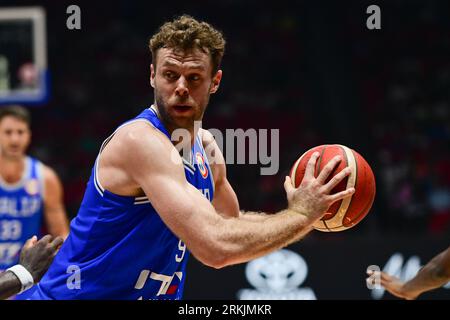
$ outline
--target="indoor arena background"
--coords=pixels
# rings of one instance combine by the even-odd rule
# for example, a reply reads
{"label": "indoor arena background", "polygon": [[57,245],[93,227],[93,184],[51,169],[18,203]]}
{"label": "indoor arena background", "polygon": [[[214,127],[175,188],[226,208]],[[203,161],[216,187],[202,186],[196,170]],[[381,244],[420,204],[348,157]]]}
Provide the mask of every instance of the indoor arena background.
{"label": "indoor arena background", "polygon": [[[292,272],[302,272],[298,278],[280,269],[281,287],[271,287],[246,264],[216,270],[208,268],[191,258],[186,280],[185,299],[287,298],[346,299],[393,299],[388,293],[375,293],[365,287],[366,269],[369,265],[392,268],[407,277],[415,273],[419,266],[450,245],[450,3],[446,1],[290,1],[249,1],[233,0],[211,1],[98,1],[2,1],[1,7],[36,5],[45,7],[47,19],[48,63],[51,76],[51,92],[47,103],[31,107],[33,119],[33,142],[30,153],[55,168],[63,180],[66,206],[72,219],[76,214],[94,161],[102,141],[119,125],[153,102],[149,78],[150,54],[147,45],[149,38],[164,21],[184,13],[209,22],[224,32],[227,45],[222,67],[224,74],[220,90],[212,97],[203,122],[205,128],[280,129],[280,171],[274,176],[260,176],[260,165],[228,165],[228,177],[238,196],[242,210],[275,212],[286,207],[283,181],[291,166],[302,153],[316,145],[337,143],[346,145],[360,152],[373,168],[377,183],[377,193],[372,210],[358,226],[344,232],[332,234],[313,232],[300,242],[286,249],[303,259]],[[381,7],[381,30],[370,30],[366,28],[367,8],[372,3]],[[81,30],[68,30],[66,7],[76,3],[81,9]],[[423,295],[421,299],[449,299],[450,289],[443,288]],[[282,263],[271,261],[267,266],[274,275]]]}

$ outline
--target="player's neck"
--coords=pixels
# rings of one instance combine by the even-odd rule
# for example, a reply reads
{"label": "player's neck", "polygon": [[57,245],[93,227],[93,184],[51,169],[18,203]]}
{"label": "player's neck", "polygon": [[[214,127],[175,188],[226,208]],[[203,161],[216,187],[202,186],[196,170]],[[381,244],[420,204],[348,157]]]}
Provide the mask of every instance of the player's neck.
{"label": "player's neck", "polygon": [[183,132],[174,136],[173,133],[175,130],[180,129],[186,130],[189,134],[191,148],[195,144],[195,139],[198,133],[201,126],[201,121],[194,121],[193,126],[183,127],[179,127],[168,121],[163,117],[162,117],[156,104],[154,104],[154,109],[156,112],[157,116],[163,124],[169,134],[171,140],[174,145],[184,144],[183,139],[185,135]]}
{"label": "player's neck", "polygon": [[0,177],[8,183],[13,183],[17,182],[22,179],[23,174],[25,167],[25,156],[19,158],[17,157],[8,157],[0,154]]}
{"label": "player's neck", "polygon": [[195,137],[197,136],[198,132],[198,128],[193,128],[195,127],[190,128],[186,128],[172,127],[169,124],[165,126],[171,138],[172,143],[175,145],[184,144],[183,137],[186,135],[182,134],[179,134],[173,135],[173,132],[178,129],[188,130],[186,131],[189,132],[189,142],[191,147],[194,145],[195,141]]}

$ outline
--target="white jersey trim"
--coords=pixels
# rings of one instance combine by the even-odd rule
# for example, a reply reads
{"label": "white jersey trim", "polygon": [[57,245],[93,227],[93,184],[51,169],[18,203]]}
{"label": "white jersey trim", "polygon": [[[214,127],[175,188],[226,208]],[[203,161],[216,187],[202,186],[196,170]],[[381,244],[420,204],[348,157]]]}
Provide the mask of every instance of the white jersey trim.
{"label": "white jersey trim", "polygon": [[186,159],[182,158],[183,164],[185,169],[191,173],[192,174],[194,174],[196,169],[189,163]]}

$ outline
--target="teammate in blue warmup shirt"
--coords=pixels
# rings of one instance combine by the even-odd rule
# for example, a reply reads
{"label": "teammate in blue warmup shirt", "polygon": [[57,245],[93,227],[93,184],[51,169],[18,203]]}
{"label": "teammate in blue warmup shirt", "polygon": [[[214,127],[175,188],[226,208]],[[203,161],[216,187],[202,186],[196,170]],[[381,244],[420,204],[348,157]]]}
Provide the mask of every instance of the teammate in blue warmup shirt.
{"label": "teammate in blue warmup shirt", "polygon": [[350,195],[355,191],[351,188],[336,194],[329,194],[333,187],[350,173],[345,169],[329,182],[324,182],[340,159],[333,159],[322,171],[318,177],[314,178],[314,168],[318,154],[311,157],[303,182],[299,188],[294,188],[290,179],[286,176],[285,185],[288,201],[288,208],[272,215],[253,212],[240,212],[237,197],[226,177],[226,168],[224,158],[213,137],[209,132],[196,126],[196,121],[201,121],[211,94],[217,92],[222,76],[220,65],[225,45],[222,34],[207,23],[198,21],[186,15],[164,24],[151,39],[149,44],[152,55],[150,82],[154,90],[154,104],[146,109],[134,119],[123,124],[104,142],[96,159],[78,215],[71,223],[69,235],[46,275],[34,289],[29,289],[27,299],[182,299],[187,259],[190,253],[206,265],[216,268],[248,261],[283,247],[300,239],[312,229],[312,225],[323,216],[332,203]]}

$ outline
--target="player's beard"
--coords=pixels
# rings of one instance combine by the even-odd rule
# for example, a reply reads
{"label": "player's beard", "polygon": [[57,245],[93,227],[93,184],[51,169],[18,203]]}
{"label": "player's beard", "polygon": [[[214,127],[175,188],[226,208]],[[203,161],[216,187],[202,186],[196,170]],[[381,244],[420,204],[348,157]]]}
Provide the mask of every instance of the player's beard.
{"label": "player's beard", "polygon": [[[161,96],[159,95],[157,90],[155,88],[155,99],[159,114],[161,120],[165,126],[169,130],[173,130],[179,128],[190,130],[194,129],[194,122],[202,120],[204,112],[209,101],[209,94],[206,98],[206,102],[203,107],[200,106],[194,107],[194,111],[191,116],[187,117],[173,117],[169,111],[169,107]],[[182,104],[184,102],[179,100],[178,104]]]}
{"label": "player's beard", "polygon": [[0,147],[0,157],[1,157],[6,160],[11,161],[21,161],[25,156],[25,149],[27,148],[19,148],[19,150],[13,150],[15,151],[7,150],[10,148],[4,147],[5,148]]}

